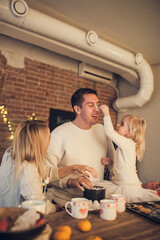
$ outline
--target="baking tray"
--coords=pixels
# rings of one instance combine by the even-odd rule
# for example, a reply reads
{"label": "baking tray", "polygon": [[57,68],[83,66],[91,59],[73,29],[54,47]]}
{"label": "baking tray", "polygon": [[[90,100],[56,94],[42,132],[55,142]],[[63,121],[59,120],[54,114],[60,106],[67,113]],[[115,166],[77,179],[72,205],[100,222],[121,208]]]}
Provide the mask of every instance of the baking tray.
{"label": "baking tray", "polygon": [[[126,208],[134,212],[150,219],[159,223],[160,223],[160,201],[151,201],[147,202],[142,202],[128,203],[126,204]],[[146,211],[150,211],[148,212],[142,212],[143,210]],[[141,208],[142,206],[143,208],[143,209]],[[148,210],[149,209],[151,210]]]}

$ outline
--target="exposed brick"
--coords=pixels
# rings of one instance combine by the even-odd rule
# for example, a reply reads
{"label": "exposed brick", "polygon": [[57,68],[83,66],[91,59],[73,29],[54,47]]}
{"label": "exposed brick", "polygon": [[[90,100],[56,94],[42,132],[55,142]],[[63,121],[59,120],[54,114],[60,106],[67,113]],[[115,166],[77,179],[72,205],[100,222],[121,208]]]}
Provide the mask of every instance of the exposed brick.
{"label": "exposed brick", "polygon": [[[111,114],[112,120],[115,126],[116,118],[116,113],[112,106],[113,101],[116,99],[116,93],[115,89],[108,85],[97,83],[78,77],[76,72],[63,69],[40,62],[31,60],[25,57],[25,69],[20,69],[9,66],[6,66],[7,62],[4,56],[0,53],[0,107],[3,103],[7,109],[8,113],[7,118],[11,122],[13,131],[14,132],[18,124],[22,121],[30,118],[33,112],[35,113],[37,118],[43,120],[48,121],[50,109],[51,108],[63,110],[72,111],[70,103],[70,98],[74,91],[81,87],[96,88],[99,98],[100,102],[108,104],[111,108]],[[9,139],[10,135],[7,124],[4,124],[3,119],[0,113],[0,162],[5,149],[10,146],[12,141]],[[103,118],[102,113],[98,122],[103,122]]]}

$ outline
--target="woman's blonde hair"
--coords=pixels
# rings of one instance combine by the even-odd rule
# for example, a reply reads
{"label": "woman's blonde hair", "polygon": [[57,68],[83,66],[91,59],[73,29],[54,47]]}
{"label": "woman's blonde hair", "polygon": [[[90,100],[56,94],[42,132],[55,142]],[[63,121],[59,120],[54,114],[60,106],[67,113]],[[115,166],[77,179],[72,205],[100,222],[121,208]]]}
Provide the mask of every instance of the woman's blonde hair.
{"label": "woman's blonde hair", "polygon": [[127,116],[128,120],[130,134],[129,138],[133,139],[136,144],[136,155],[138,160],[140,161],[144,158],[143,157],[145,150],[145,138],[146,126],[146,122],[143,118],[133,115],[128,115],[123,118],[126,118]]}
{"label": "woman's blonde hair", "polygon": [[31,163],[35,163],[38,169],[39,174],[42,175],[42,163],[47,150],[48,145],[47,147],[48,142],[47,141],[48,127],[46,123],[46,122],[39,120],[27,120],[20,123],[17,128],[14,135],[13,145],[12,160],[14,161],[15,165],[15,178],[17,179],[20,173],[20,169],[23,162],[27,161]]}

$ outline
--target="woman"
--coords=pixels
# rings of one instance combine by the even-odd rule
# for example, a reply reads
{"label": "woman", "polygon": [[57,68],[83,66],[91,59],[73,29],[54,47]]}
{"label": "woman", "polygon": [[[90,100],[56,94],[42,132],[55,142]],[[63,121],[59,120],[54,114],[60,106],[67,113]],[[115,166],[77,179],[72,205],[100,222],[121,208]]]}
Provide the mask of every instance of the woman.
{"label": "woman", "polygon": [[[42,188],[43,173],[47,170],[50,181],[54,181],[57,179],[62,178],[76,170],[85,175],[89,176],[86,171],[89,171],[94,177],[98,177],[97,176],[96,170],[86,165],[74,165],[67,167],[58,169],[57,177],[55,176],[52,167],[46,166],[44,162],[44,158],[50,142],[50,132],[46,122],[38,120],[27,120],[19,124],[15,132],[13,143],[12,147],[8,148],[3,156],[2,161],[0,168],[0,207],[17,207],[23,200],[38,199],[42,199],[43,195]],[[47,200],[47,212],[56,212],[56,206]]]}

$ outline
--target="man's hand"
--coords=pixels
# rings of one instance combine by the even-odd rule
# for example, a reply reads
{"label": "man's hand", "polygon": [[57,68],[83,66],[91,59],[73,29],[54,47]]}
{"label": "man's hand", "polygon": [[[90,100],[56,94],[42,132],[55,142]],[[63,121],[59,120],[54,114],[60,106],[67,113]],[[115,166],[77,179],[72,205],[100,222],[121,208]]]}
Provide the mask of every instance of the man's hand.
{"label": "man's hand", "polygon": [[75,178],[77,179],[69,178],[67,182],[67,187],[70,188],[78,188],[82,190],[83,191],[84,191],[84,187],[88,189],[92,189],[93,188],[92,184],[90,180],[84,176],[79,176],[81,177]]}

